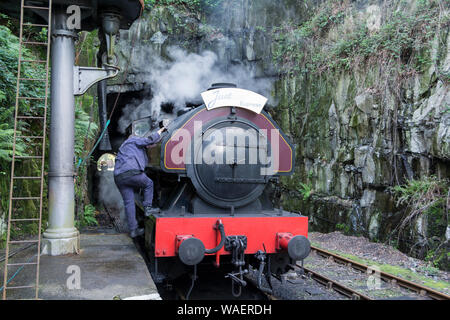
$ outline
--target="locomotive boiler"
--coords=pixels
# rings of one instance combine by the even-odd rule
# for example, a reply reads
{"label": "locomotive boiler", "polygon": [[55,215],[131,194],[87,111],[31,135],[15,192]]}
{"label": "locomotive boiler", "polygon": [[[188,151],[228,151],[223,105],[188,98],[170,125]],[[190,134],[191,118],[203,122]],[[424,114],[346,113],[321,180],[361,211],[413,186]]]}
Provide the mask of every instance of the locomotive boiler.
{"label": "locomotive boiler", "polygon": [[[159,147],[149,150],[150,164],[146,171],[155,184],[155,199],[162,211],[145,221],[145,241],[150,257],[153,276],[156,282],[175,279],[186,272],[197,272],[198,264],[212,264],[218,268],[224,268],[229,271],[226,276],[232,281],[234,295],[238,296],[242,286],[247,285],[244,276],[248,271],[248,265],[256,266],[260,287],[262,277],[287,272],[291,263],[305,259],[311,250],[308,238],[308,218],[297,213],[286,212],[281,208],[275,208],[270,200],[270,186],[280,176],[293,174],[294,169],[295,147],[270,116],[263,109],[268,99],[251,91],[240,89],[230,84],[217,84],[201,95],[205,104],[179,116],[169,124]],[[133,122],[133,133],[142,136],[149,130],[149,121],[145,119]]]}

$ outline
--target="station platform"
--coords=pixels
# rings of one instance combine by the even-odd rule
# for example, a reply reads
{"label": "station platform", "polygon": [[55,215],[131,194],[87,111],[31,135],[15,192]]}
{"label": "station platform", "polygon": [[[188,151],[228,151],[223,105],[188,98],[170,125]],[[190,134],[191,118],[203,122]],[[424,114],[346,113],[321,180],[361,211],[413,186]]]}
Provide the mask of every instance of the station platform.
{"label": "station platform", "polygon": [[[138,251],[132,239],[126,234],[115,234],[95,233],[97,234],[81,234],[81,250],[79,254],[60,256],[41,255],[40,270],[39,299],[48,300],[161,300],[144,260]],[[10,282],[9,286],[20,286],[33,285],[35,280],[35,268],[27,266]],[[7,299],[34,299],[34,289],[12,289],[7,291]],[[19,261],[24,261],[35,254],[36,247],[26,250],[10,259],[10,264]],[[3,284],[3,263],[0,263],[1,275],[0,288]],[[10,270],[9,276],[14,275],[14,270]]]}

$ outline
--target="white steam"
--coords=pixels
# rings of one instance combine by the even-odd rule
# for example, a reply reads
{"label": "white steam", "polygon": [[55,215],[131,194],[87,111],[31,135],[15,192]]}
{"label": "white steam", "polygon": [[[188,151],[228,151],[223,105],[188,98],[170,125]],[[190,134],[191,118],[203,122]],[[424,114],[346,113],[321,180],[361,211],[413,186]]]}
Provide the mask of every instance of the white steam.
{"label": "white steam", "polygon": [[179,110],[185,108],[187,103],[201,103],[201,93],[207,90],[213,83],[226,82],[236,83],[238,87],[256,92],[270,98],[273,82],[269,79],[255,79],[250,71],[242,65],[236,65],[225,68],[218,59],[217,55],[210,51],[205,51],[201,54],[189,53],[177,47],[169,47],[166,53],[171,61],[167,61],[153,57],[149,63],[143,70],[146,75],[145,86],[151,89],[153,95],[147,100],[142,101],[134,100],[123,109],[123,115],[119,121],[119,131],[123,133],[133,120],[151,116],[156,120],[163,116],[168,119],[174,115],[162,114],[161,105],[171,103],[174,107],[174,114]]}

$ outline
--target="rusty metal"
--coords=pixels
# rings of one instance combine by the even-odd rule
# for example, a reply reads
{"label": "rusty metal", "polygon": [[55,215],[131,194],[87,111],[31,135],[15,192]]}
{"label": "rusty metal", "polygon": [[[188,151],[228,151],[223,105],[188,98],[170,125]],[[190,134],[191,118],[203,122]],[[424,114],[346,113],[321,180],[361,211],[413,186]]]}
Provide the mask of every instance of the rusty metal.
{"label": "rusty metal", "polygon": [[[41,24],[29,23],[25,23],[24,26],[31,27],[39,27],[46,28],[47,26],[48,25]],[[40,60],[29,60],[29,61],[26,62],[33,61],[38,61]],[[40,61],[45,62],[46,62],[45,60],[41,60]],[[24,61],[23,59],[22,62]]]}
{"label": "rusty metal", "polygon": [[[379,273],[382,280],[391,284],[399,286],[410,290],[415,292],[420,295],[429,297],[435,300],[450,300],[450,296],[444,293],[435,290],[410,281],[404,279],[388,273],[380,271]],[[349,266],[362,272],[367,273],[370,267],[352,260],[345,258],[333,253],[323,249],[317,247],[311,246],[311,249],[315,251],[320,255],[328,259],[332,258],[335,262]]]}
{"label": "rusty metal", "polygon": [[[13,146],[10,183],[8,219],[5,260],[3,288],[3,300],[7,299],[7,290],[12,289],[16,289],[35,288],[35,298],[38,299],[39,279],[40,252],[42,219],[44,182],[44,174],[46,137],[47,117],[48,97],[49,83],[48,79],[49,75],[49,67],[51,30],[52,0],[48,0],[48,6],[44,7],[28,6],[24,5],[24,0],[21,0],[20,19],[19,51],[16,93],[15,114],[14,123]],[[36,119],[43,120],[42,134],[35,137],[40,139],[41,143],[41,155],[36,155],[20,156],[16,155],[16,140],[24,137],[17,135],[18,125],[18,120]],[[31,286],[8,286],[8,266],[24,266],[26,265],[36,265],[36,271],[35,284]],[[10,244],[29,243],[37,244],[37,259],[35,263],[9,263],[10,253]],[[11,240],[11,223],[18,221],[38,221],[38,240],[23,240],[17,241]],[[39,200],[39,211],[38,218],[34,219],[18,219],[13,216],[13,202],[18,200]],[[42,159],[41,164],[39,177],[21,177],[15,176],[16,162],[17,159]],[[14,196],[13,192],[14,188],[14,181],[20,179],[27,179],[40,180],[40,190],[39,195],[26,197]],[[24,97],[19,95],[21,81],[45,81],[45,97]],[[32,62],[45,63],[45,79],[25,78],[21,78],[21,64],[28,62]],[[33,116],[20,114],[19,105],[20,100],[44,100],[43,116]],[[22,58],[23,48],[27,45],[41,45],[47,47],[46,60],[26,60]],[[24,40],[24,26],[34,26],[43,28],[47,28],[47,42],[37,42]],[[47,25],[35,25],[28,23],[24,23],[25,9],[38,10],[44,10],[48,11]]]}
{"label": "rusty metal", "polygon": [[[43,97],[25,97],[22,96],[18,97],[18,99],[31,100],[45,100],[45,98]],[[36,117],[38,118],[42,118],[43,120],[43,117]],[[24,118],[22,117],[17,117],[20,118]]]}
{"label": "rusty metal", "polygon": [[45,137],[41,136],[18,136],[15,138],[22,139],[42,139]]}

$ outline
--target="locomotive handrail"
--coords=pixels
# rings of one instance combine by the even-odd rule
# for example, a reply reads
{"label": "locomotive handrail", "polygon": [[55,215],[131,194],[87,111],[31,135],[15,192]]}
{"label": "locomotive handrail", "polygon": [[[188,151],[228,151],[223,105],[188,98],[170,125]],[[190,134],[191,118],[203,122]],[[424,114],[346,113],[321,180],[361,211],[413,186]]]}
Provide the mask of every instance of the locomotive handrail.
{"label": "locomotive handrail", "polygon": [[221,240],[219,244],[216,248],[208,250],[205,250],[205,253],[208,254],[214,254],[221,250],[225,244],[226,236],[223,223],[219,221],[218,220],[217,227],[219,229],[221,237]]}

